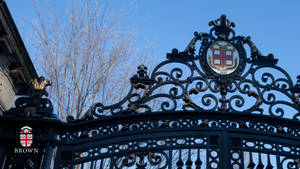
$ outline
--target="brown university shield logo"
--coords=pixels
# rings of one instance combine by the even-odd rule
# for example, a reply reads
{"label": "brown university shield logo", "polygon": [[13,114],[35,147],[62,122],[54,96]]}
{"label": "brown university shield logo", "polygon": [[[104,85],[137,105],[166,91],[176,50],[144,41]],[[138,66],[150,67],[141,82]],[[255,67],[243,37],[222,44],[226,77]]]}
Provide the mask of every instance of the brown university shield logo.
{"label": "brown university shield logo", "polygon": [[21,128],[20,137],[20,142],[23,147],[27,147],[31,146],[33,137],[32,134],[32,128],[29,127],[29,126],[25,126]]}
{"label": "brown university shield logo", "polygon": [[207,52],[207,58],[208,64],[212,70],[213,70],[217,73],[226,75],[231,73],[235,71],[239,63],[239,57],[238,53],[236,49],[233,45],[226,41],[216,41],[210,46]]}

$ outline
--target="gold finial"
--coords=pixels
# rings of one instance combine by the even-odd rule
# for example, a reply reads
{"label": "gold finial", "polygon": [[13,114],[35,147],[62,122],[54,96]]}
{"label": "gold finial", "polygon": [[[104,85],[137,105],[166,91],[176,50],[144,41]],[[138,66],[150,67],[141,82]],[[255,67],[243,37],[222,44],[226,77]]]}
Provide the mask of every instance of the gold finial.
{"label": "gold finial", "polygon": [[51,82],[43,77],[41,77],[37,79],[36,78],[30,81],[30,85],[31,84],[33,89],[39,91],[44,90],[47,86],[51,86]]}
{"label": "gold finial", "polygon": [[220,18],[209,22],[209,26],[213,26],[212,25],[215,27],[224,27],[226,28],[235,27],[235,23],[233,22],[232,22],[225,17],[227,16],[223,14]]}

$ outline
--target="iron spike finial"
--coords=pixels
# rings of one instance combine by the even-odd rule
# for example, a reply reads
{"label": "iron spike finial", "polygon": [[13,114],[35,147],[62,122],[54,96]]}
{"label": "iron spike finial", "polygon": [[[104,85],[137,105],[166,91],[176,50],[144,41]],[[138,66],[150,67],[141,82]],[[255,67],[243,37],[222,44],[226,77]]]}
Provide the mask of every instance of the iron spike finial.
{"label": "iron spike finial", "polygon": [[135,85],[135,88],[141,88],[145,89],[147,87],[144,85],[150,85],[154,83],[154,80],[149,77],[147,72],[148,68],[144,65],[142,65],[138,66],[138,68],[137,72],[134,76],[130,78],[131,83]]}
{"label": "iron spike finial", "polygon": [[138,69],[137,74],[138,74],[140,78],[149,78],[147,74],[147,69],[148,69],[145,65],[141,65],[137,67],[139,68]]}
{"label": "iron spike finial", "polygon": [[[295,85],[293,85],[295,86],[291,88],[291,91],[294,93],[298,93],[299,95],[300,91],[300,75],[297,76],[297,81]],[[299,99],[299,96],[298,97]]]}

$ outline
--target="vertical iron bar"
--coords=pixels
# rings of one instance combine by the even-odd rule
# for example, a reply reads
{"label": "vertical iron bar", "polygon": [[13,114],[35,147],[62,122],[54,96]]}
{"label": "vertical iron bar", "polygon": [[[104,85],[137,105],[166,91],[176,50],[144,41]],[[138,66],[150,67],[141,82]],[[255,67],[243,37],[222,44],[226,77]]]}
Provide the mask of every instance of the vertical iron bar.
{"label": "vertical iron bar", "polygon": [[4,156],[4,158],[2,162],[3,162],[1,165],[1,169],[5,169],[5,167],[4,167],[6,164],[6,160],[7,156]]}
{"label": "vertical iron bar", "polygon": [[110,169],[113,169],[114,158],[113,160],[114,157],[111,157],[110,160]]}
{"label": "vertical iron bar", "polygon": [[56,153],[54,160],[54,169],[57,169],[59,166],[60,161],[61,163],[61,152],[60,148],[57,148]]}
{"label": "vertical iron bar", "polygon": [[221,167],[223,169],[228,169],[232,168],[231,163],[230,165],[231,161],[231,154],[230,152],[231,148],[229,140],[229,135],[227,130],[224,130],[222,133],[221,143],[220,148],[220,153],[221,155],[219,156],[221,164],[223,165],[218,167]]}
{"label": "vertical iron bar", "polygon": [[242,147],[239,147],[240,151],[241,159],[241,169],[244,169],[244,150],[243,152]]}
{"label": "vertical iron bar", "polygon": [[94,167],[94,165],[95,161],[91,161],[91,167],[89,168],[93,169]]}
{"label": "vertical iron bar", "polygon": [[276,156],[276,161],[277,165],[276,163],[277,169],[282,169],[282,167],[280,161],[279,148],[278,144],[276,144],[276,153],[277,151]]}
{"label": "vertical iron bar", "polygon": [[100,169],[103,169],[103,163],[104,159],[105,158],[101,159],[100,165]]}
{"label": "vertical iron bar", "polygon": [[0,147],[0,164],[1,164],[0,168],[4,162],[5,153],[4,152],[4,148],[2,147]]}
{"label": "vertical iron bar", "polygon": [[172,149],[170,149],[169,152],[169,157],[168,161],[169,165],[169,169],[172,169],[172,160],[173,162],[172,155]]}
{"label": "vertical iron bar", "polygon": [[50,146],[48,142],[46,145],[45,152],[42,163],[42,167],[43,169],[46,168],[50,168],[52,158],[53,152],[53,147]]}
{"label": "vertical iron bar", "polygon": [[[206,168],[209,168],[209,156],[210,150],[210,146],[209,143],[206,150]],[[208,140],[208,144],[210,141],[210,138],[208,137],[207,136]]]}

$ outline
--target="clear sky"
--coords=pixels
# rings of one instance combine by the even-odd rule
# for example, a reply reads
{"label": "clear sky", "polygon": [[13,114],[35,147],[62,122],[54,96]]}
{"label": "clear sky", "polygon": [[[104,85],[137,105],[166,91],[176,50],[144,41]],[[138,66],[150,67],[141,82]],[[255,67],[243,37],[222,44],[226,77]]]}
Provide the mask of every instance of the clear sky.
{"label": "clear sky", "polygon": [[[208,22],[217,18],[222,14],[226,14],[228,18],[236,23],[235,31],[237,35],[251,36],[253,41],[263,54],[273,53],[275,57],[279,59],[279,65],[286,69],[294,81],[296,80],[296,75],[300,74],[300,57],[299,53],[300,45],[300,0],[294,0],[285,1],[275,0],[212,0],[208,1],[200,0],[137,0],[134,4],[134,10],[131,11],[126,22],[122,23],[125,27],[129,23],[135,26],[137,31],[136,44],[141,45],[154,44],[154,63],[157,63],[165,59],[165,54],[175,48],[183,50],[191,39],[194,31],[205,32],[209,32]],[[32,0],[7,0],[8,6],[24,41],[28,49],[26,40],[29,38],[31,30],[29,22],[36,20],[32,3]],[[115,10],[119,10],[128,6],[128,0],[110,0],[110,7]],[[57,0],[57,2],[65,3],[65,0]],[[40,0],[35,3],[43,3]]]}

